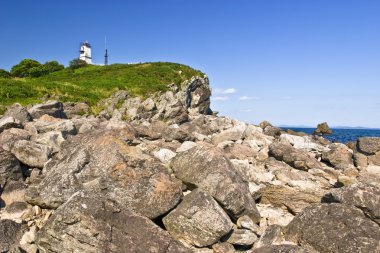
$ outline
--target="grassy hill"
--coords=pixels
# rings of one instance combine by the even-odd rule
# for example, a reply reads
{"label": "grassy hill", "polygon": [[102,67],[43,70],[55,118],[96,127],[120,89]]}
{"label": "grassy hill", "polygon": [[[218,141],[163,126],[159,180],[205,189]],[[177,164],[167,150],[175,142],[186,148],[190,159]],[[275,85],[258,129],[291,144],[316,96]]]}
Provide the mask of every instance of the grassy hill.
{"label": "grassy hill", "polygon": [[174,83],[178,85],[196,75],[205,75],[201,72],[181,64],[161,62],[155,63],[127,64],[115,64],[107,66],[101,66],[89,65],[85,67],[73,70],[68,68],[48,75],[37,78],[11,78],[13,79],[0,78],[0,105],[5,106],[17,102],[25,105],[40,102],[47,98],[53,98],[65,102],[67,101],[76,102],[82,101],[94,105],[100,100],[108,97],[117,90],[128,90],[132,95],[141,96],[146,96],[154,92],[167,90],[167,84]]}

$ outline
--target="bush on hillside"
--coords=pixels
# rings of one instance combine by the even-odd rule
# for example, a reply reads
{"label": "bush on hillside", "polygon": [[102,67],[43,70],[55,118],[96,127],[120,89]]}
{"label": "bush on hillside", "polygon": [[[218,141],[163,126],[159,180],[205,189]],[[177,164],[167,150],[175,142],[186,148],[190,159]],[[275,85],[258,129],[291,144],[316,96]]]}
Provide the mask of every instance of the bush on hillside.
{"label": "bush on hillside", "polygon": [[0,78],[11,78],[11,74],[7,71],[3,69],[0,69]]}
{"label": "bush on hillside", "polygon": [[28,76],[33,77],[38,77],[50,74],[51,73],[65,69],[64,68],[64,66],[60,64],[56,61],[49,61],[44,64],[30,69],[28,75]]}
{"label": "bush on hillside", "polygon": [[87,66],[87,62],[86,62],[83,60],[76,58],[77,59],[72,59],[74,60],[70,61],[69,66],[69,68],[74,69],[75,69]]}
{"label": "bush on hillside", "polygon": [[29,73],[30,69],[37,67],[41,65],[38,61],[30,59],[25,59],[20,62],[20,63],[16,65],[11,68],[11,75],[15,77],[25,77],[29,76]]}

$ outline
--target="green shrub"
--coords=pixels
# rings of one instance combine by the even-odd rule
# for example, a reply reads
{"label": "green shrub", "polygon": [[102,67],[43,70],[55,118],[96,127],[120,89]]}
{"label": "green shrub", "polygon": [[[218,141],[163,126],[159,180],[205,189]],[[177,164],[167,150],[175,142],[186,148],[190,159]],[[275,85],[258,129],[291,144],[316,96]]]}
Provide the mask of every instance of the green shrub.
{"label": "green shrub", "polygon": [[11,75],[15,77],[25,77],[29,76],[29,73],[30,69],[40,66],[41,64],[37,61],[30,59],[25,59],[20,62],[20,63],[16,65],[11,68]]}
{"label": "green shrub", "polygon": [[51,73],[65,69],[64,68],[64,66],[60,64],[56,61],[49,61],[42,65],[35,67],[31,68],[28,72],[28,76],[33,77],[38,77],[50,74]]}
{"label": "green shrub", "polygon": [[74,60],[70,61],[69,65],[69,68],[74,69],[76,69],[87,66],[88,65],[87,62],[86,62],[83,60],[76,58],[77,59],[72,59]]}
{"label": "green shrub", "polygon": [[0,78],[11,78],[11,74],[7,71],[3,69],[0,69]]}

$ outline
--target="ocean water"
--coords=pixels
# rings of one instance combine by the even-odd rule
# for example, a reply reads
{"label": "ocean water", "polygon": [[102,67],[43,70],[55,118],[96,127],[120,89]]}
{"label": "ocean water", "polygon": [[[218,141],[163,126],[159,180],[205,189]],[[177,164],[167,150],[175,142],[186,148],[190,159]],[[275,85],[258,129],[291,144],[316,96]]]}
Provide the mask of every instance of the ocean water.
{"label": "ocean water", "polygon": [[[329,140],[342,143],[346,143],[352,141],[356,141],[358,138],[363,137],[380,137],[380,129],[348,129],[332,128],[333,133],[330,135],[325,135],[324,137]],[[304,132],[308,134],[312,134],[315,129],[316,128],[283,128],[284,130],[289,129],[299,132]]]}

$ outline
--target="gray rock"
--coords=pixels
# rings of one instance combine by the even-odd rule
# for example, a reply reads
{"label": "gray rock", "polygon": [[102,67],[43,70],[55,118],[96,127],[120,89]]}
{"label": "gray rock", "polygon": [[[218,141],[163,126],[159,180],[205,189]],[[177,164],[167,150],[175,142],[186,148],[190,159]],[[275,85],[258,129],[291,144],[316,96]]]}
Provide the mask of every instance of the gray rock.
{"label": "gray rock", "polygon": [[248,229],[252,231],[253,232],[258,233],[259,229],[259,226],[252,221],[252,219],[247,216],[242,216],[237,220],[237,224],[238,228]]}
{"label": "gray rock", "polygon": [[254,250],[249,252],[250,253],[318,253],[318,252],[312,249],[305,249],[300,247],[296,245],[289,245],[283,244],[285,245],[270,245],[258,248]]}
{"label": "gray rock", "polygon": [[380,189],[370,185],[360,183],[336,189],[333,190],[329,196],[327,196],[330,201],[337,202],[349,205],[352,205],[360,209],[370,218],[379,224],[380,224]]}
{"label": "gray rock", "polygon": [[6,112],[4,113],[4,117],[9,116],[10,116],[19,121],[20,121],[21,124],[23,124],[32,120],[32,118],[30,114],[28,112],[26,108],[21,105],[17,103],[16,103],[11,106],[8,106]]}
{"label": "gray rock", "polygon": [[218,204],[211,196],[199,189],[195,189],[189,194],[185,196],[183,200],[177,208],[164,217],[163,222],[169,233],[179,240],[183,240],[198,247],[202,247],[211,245],[215,243],[232,229],[233,224],[232,223],[228,216]]}
{"label": "gray rock", "polygon": [[29,203],[48,208],[56,208],[68,200],[70,196],[80,190],[98,193],[141,215],[151,218],[155,218],[167,212],[177,204],[182,197],[182,183],[170,176],[167,169],[153,157],[144,153],[137,147],[127,144],[135,140],[135,133],[132,127],[115,130],[99,130],[76,136],[65,142],[59,156],[52,159],[44,168],[45,177],[40,184],[29,186],[26,197]]}
{"label": "gray rock", "polygon": [[89,113],[90,112],[90,108],[89,105],[83,102],[77,103],[73,103],[67,102],[69,103],[64,103],[64,112],[68,118],[73,118],[77,116],[81,116]]}
{"label": "gray rock", "polygon": [[230,244],[226,242],[221,243],[215,244],[212,246],[213,252],[214,253],[234,253],[236,252],[233,246]]}
{"label": "gray rock", "polygon": [[13,128],[3,131],[0,135],[0,147],[1,147],[5,150],[10,151],[12,148],[15,142],[16,142],[19,140],[29,140],[31,136],[31,133],[23,129]]}
{"label": "gray rock", "polygon": [[1,148],[0,149],[0,187],[4,186],[8,180],[16,180],[16,181],[22,178],[22,172],[21,167],[19,162],[13,154]]}
{"label": "gray rock", "polygon": [[139,253],[151,252],[164,253],[190,253],[191,251],[170,237],[168,233],[160,228],[147,218],[137,215],[112,201],[101,198],[96,195],[79,192],[73,196],[52,215],[47,222],[37,234],[36,243],[41,253],[54,252],[60,252],[64,253],[75,252],[79,252],[88,253],[92,252]]}
{"label": "gray rock", "polygon": [[26,186],[22,181],[18,181],[8,180],[4,188],[2,190],[0,203],[0,207],[8,206],[16,202],[24,202],[25,200],[25,194]]}
{"label": "gray rock", "polygon": [[74,135],[78,132],[77,131],[72,121],[70,120],[55,118],[51,116],[47,115],[42,115],[37,121],[33,123],[33,125],[39,133],[44,133],[52,131],[59,131],[61,132],[63,136],[70,135]]}
{"label": "gray rock", "polygon": [[380,151],[380,138],[378,137],[363,137],[358,139],[357,144],[358,151],[367,155],[372,155],[376,154],[376,152]]}
{"label": "gray rock", "polygon": [[50,157],[52,152],[51,148],[46,145],[33,142],[31,141],[21,140],[16,142],[12,148],[11,152],[23,163],[31,167],[42,168],[43,168],[44,164],[47,162]]}
{"label": "gray rock", "polygon": [[274,137],[277,137],[281,135],[282,133],[282,129],[277,127],[270,126],[266,126],[268,127],[264,128],[264,134]]}
{"label": "gray rock", "polygon": [[151,98],[147,98],[142,104],[143,107],[145,111],[150,112],[148,111],[152,111],[156,109],[156,106],[154,100]]}
{"label": "gray rock", "polygon": [[215,198],[218,202],[222,204],[224,209],[236,219],[244,215],[248,215],[254,222],[260,221],[260,215],[256,207],[255,202],[249,191],[248,183],[244,181],[240,173],[235,169],[227,158],[223,154],[220,150],[212,146],[200,145],[179,154],[171,161],[171,166],[177,178],[181,179],[186,184],[196,186],[202,189]]}
{"label": "gray rock", "polygon": [[356,252],[371,253],[380,251],[380,228],[378,224],[365,217],[361,210],[355,207],[342,204],[332,204],[315,204],[306,208],[299,214],[292,221],[285,229],[285,239],[297,243],[302,247],[310,247],[322,253],[333,252],[352,253]]}
{"label": "gray rock", "polygon": [[232,233],[228,236],[227,242],[234,245],[246,246],[250,246],[254,244],[258,239],[258,238],[255,233],[254,234],[251,230],[245,229],[234,229]]}
{"label": "gray rock", "polygon": [[268,226],[264,232],[254,246],[256,248],[264,248],[273,245],[277,244],[281,244],[284,240],[282,233],[282,227],[278,225],[270,225],[272,226]]}
{"label": "gray rock", "polygon": [[247,126],[245,123],[240,123],[231,128],[224,130],[219,133],[212,136],[212,142],[216,145],[222,142],[229,141],[236,141],[242,138]]}
{"label": "gray rock", "polygon": [[58,131],[50,131],[52,132],[48,132],[41,134],[38,135],[31,139],[34,141],[40,144],[43,144],[49,147],[52,151],[52,153],[56,153],[60,151],[61,147],[62,144],[65,140],[62,134],[62,132]]}
{"label": "gray rock", "polygon": [[7,129],[12,128],[20,128],[21,126],[21,122],[18,120],[10,116],[5,116],[0,119],[0,133]]}
{"label": "gray rock", "polygon": [[187,110],[192,114],[211,114],[210,104],[211,90],[209,83],[209,79],[206,77],[203,78],[199,77],[194,77],[186,83],[182,91],[184,95],[182,99],[183,104],[185,105]]}
{"label": "gray rock", "polygon": [[37,119],[46,114],[56,118],[67,118],[66,114],[64,112],[62,103],[58,101],[47,101],[46,103],[34,105],[33,107],[28,110],[29,113],[33,119]]}
{"label": "gray rock", "polygon": [[313,157],[307,152],[303,150],[297,149],[289,144],[285,143],[275,143],[270,144],[269,150],[269,154],[276,158],[278,160],[283,161],[293,167],[297,169],[303,170],[316,169],[321,169],[322,167],[321,163]]}
{"label": "gray rock", "polygon": [[352,150],[347,147],[346,145],[338,143],[334,143],[329,146],[330,150],[331,151],[325,152],[322,155],[322,160],[329,163],[335,167],[353,165],[353,154]]}
{"label": "gray rock", "polygon": [[23,226],[22,225],[15,222],[14,221],[5,219],[6,220],[0,220],[0,252],[7,252],[15,248],[22,235],[23,230]]}

